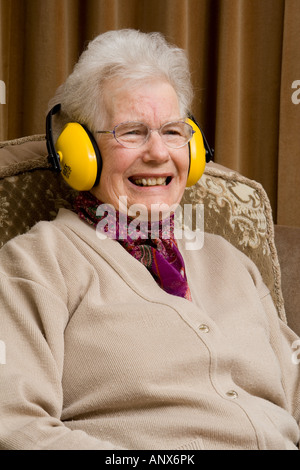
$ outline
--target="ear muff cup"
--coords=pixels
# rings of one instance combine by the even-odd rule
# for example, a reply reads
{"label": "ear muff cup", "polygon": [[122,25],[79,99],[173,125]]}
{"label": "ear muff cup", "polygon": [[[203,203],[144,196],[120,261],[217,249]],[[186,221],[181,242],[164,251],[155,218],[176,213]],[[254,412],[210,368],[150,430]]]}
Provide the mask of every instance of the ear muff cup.
{"label": "ear muff cup", "polygon": [[102,166],[102,161],[99,149],[93,136],[87,128],[76,122],[69,122],[64,128],[59,136],[55,145],[55,149],[59,157],[61,169],[61,173],[66,182],[74,189],[80,191],[87,191],[91,189],[99,183]]}
{"label": "ear muff cup", "polygon": [[192,127],[194,131],[193,136],[189,143],[189,169],[187,181],[186,186],[189,187],[195,184],[201,177],[205,169],[206,161],[206,156],[207,152],[204,141],[202,133],[198,126],[193,120],[188,118],[187,121]]}

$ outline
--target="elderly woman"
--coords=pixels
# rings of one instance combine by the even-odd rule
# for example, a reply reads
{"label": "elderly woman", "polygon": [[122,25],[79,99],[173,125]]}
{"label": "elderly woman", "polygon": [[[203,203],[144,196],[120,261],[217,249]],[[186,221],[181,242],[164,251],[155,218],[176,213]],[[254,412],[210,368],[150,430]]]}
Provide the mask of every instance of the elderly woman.
{"label": "elderly woman", "polygon": [[[174,236],[174,219],[171,215],[167,237],[163,227],[164,216],[157,214],[158,230],[155,237],[140,231],[140,237],[129,236],[126,208],[175,207],[180,201],[186,185],[190,166],[189,143],[193,137],[193,130],[187,121],[192,95],[187,61],[183,51],[166,43],[160,35],[126,30],[109,32],[96,38],[82,55],[73,72],[59,90],[52,104],[60,104],[52,113],[54,132],[60,142],[63,123],[77,122],[94,141],[98,162],[97,177],[89,189],[78,192],[73,211],[61,210],[54,222],[40,222],[28,233],[18,237],[5,245],[0,255],[1,291],[1,337],[7,346],[7,363],[1,367],[0,394],[0,448],[8,449],[297,449],[299,444],[299,368],[291,360],[291,345],[297,336],[278,317],[269,293],[253,263],[221,237],[206,234],[203,248],[187,251],[184,240]],[[99,207],[114,208],[116,235],[110,237],[110,220]],[[100,222],[104,228],[100,237],[97,228]]]}

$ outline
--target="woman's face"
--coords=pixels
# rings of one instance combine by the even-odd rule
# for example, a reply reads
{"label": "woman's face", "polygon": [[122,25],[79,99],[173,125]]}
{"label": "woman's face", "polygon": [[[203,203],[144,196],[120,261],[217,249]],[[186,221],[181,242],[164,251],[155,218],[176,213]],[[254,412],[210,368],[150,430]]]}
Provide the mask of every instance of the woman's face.
{"label": "woman's face", "polygon": [[[152,132],[147,142],[140,147],[135,149],[125,148],[115,140],[112,134],[97,134],[96,140],[102,156],[103,164],[99,185],[90,191],[102,202],[113,205],[116,209],[120,209],[120,197],[127,197],[127,208],[135,204],[143,205],[149,212],[153,204],[165,204],[170,208],[180,202],[185,188],[189,164],[189,154],[188,145],[178,149],[173,149],[166,146],[158,132]],[[137,121],[145,123],[152,129],[159,129],[164,123],[181,119],[177,96],[172,86],[168,83],[155,81],[147,83],[130,90],[114,88],[111,97],[108,93],[107,105],[109,120],[107,128],[98,130],[111,130],[118,124],[128,121]],[[147,184],[150,178],[152,184]]]}

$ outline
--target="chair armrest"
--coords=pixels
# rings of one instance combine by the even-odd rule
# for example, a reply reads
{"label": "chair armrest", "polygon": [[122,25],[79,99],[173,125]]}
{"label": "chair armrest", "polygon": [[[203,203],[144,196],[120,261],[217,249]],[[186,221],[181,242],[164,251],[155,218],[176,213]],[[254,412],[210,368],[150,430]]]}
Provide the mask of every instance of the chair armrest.
{"label": "chair armrest", "polygon": [[288,325],[300,336],[300,228],[280,225],[275,225],[275,242],[281,270],[281,275],[282,289]]}

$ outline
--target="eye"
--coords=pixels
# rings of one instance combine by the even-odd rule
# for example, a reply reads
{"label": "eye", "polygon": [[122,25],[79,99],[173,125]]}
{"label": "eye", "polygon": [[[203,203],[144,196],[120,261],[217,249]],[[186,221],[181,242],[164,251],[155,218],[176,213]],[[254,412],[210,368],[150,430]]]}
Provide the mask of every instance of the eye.
{"label": "eye", "polygon": [[163,132],[166,135],[180,135],[181,133],[176,129],[168,129]]}
{"label": "eye", "polygon": [[184,131],[181,125],[181,123],[172,123],[165,125],[162,129],[162,134],[166,136],[169,136],[180,137],[184,135]]}
{"label": "eye", "polygon": [[122,135],[141,135],[143,133],[142,130],[137,128],[138,129],[132,129],[127,131]]}
{"label": "eye", "polygon": [[138,136],[144,136],[146,132],[147,134],[147,129],[142,124],[138,123],[126,123],[117,127],[116,132],[117,136],[123,138]]}

